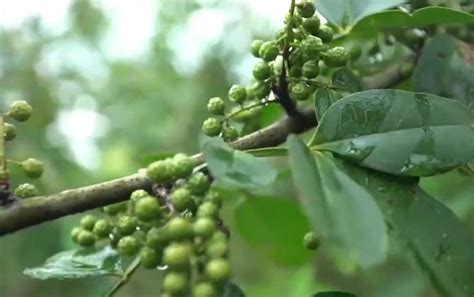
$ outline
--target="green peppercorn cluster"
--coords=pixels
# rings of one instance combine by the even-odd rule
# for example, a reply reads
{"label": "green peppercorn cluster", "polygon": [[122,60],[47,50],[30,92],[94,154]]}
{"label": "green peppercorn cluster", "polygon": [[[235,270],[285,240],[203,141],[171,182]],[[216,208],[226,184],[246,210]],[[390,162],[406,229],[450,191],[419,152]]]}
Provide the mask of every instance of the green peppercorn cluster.
{"label": "green peppercorn cluster", "polygon": [[231,268],[227,258],[229,249],[228,236],[224,233],[219,214],[223,199],[217,192],[211,189],[211,179],[200,171],[194,172],[195,162],[184,154],[178,154],[173,157],[153,162],[147,167],[146,174],[154,184],[153,191],[137,190],[132,193],[129,200],[104,207],[100,216],[88,214],[81,219],[80,224],[71,231],[72,240],[82,247],[87,247],[110,244],[124,257],[139,257],[143,268],[150,269],[164,269],[165,273],[162,283],[162,296],[221,296],[224,283],[231,277]]}
{"label": "green peppercorn cluster", "polygon": [[[276,100],[271,98],[272,91],[276,89],[287,93],[294,102],[304,101],[312,97],[317,88],[331,83],[322,74],[330,74],[329,69],[344,67],[349,61],[351,57],[349,52],[341,46],[332,47],[327,44],[333,39],[333,30],[328,25],[322,25],[315,11],[314,1],[304,0],[296,4],[296,9],[288,14],[285,19],[285,26],[277,31],[274,38],[266,41],[258,39],[253,41],[250,45],[250,51],[253,56],[259,59],[252,71],[253,78],[248,85],[234,85],[229,88],[226,101],[220,97],[215,97],[208,100],[207,108],[211,116],[203,122],[202,131],[209,137],[221,136],[225,141],[232,141],[239,137],[239,132],[231,123],[236,122],[247,122],[258,115],[259,110],[269,102]],[[282,90],[282,76],[286,87]]]}

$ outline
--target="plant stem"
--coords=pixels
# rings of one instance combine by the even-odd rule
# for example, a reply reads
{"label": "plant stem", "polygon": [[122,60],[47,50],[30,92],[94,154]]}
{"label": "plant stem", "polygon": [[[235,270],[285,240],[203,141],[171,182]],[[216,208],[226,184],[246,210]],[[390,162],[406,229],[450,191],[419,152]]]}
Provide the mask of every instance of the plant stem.
{"label": "plant stem", "polygon": [[224,120],[225,121],[227,121],[233,117],[241,113],[242,112],[261,106],[265,106],[265,105],[273,103],[277,103],[277,101],[275,100],[262,100],[262,101],[255,104],[250,105],[236,111],[227,115]]}
{"label": "plant stem", "polygon": [[107,294],[106,297],[110,297],[114,296],[117,291],[121,288],[128,282],[135,271],[139,268],[140,264],[140,258],[138,255],[127,268],[127,269],[122,276],[122,277]]}
{"label": "plant stem", "polygon": [[4,119],[2,115],[0,115],[0,180],[0,185],[4,190],[8,190],[8,174],[6,158],[5,150],[4,129]]}

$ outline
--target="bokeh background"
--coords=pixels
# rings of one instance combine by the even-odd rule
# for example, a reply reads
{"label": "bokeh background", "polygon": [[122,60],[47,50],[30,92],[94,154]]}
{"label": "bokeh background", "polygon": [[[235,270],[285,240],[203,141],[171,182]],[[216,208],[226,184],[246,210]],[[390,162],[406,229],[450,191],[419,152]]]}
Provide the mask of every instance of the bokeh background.
{"label": "bokeh background", "polygon": [[[0,109],[16,98],[28,100],[35,110],[33,118],[26,124],[18,125],[18,138],[7,147],[11,159],[35,157],[44,161],[47,169],[44,177],[37,184],[45,194],[99,182],[133,173],[159,154],[180,151],[191,153],[198,151],[205,138],[200,134],[200,124],[206,116],[205,103],[211,96],[224,96],[231,83],[248,83],[255,60],[249,53],[248,46],[253,38],[270,38],[281,25],[289,0],[137,0],[133,1],[121,0],[0,0]],[[386,264],[364,271],[359,270],[345,255],[322,250],[314,255],[304,250],[300,239],[306,230],[306,222],[299,209],[290,200],[278,200],[270,210],[265,202],[243,207],[234,202],[228,204],[224,216],[233,231],[231,243],[235,280],[251,297],[294,297],[307,296],[319,290],[335,288],[346,289],[368,297],[437,297],[423,272],[399,251],[404,247],[392,243],[390,257]],[[38,281],[22,275],[23,268],[40,265],[46,258],[60,251],[73,248],[68,232],[79,220],[79,216],[71,216],[0,238],[0,297],[101,296],[113,283],[115,279],[103,278],[69,281]],[[423,185],[431,194],[447,203],[474,234],[474,179],[451,173],[438,177],[424,180]],[[157,297],[160,271],[140,271],[117,296]],[[271,109],[261,116],[261,122],[266,123],[280,114],[279,109]],[[13,169],[13,183],[26,181],[21,173]]]}

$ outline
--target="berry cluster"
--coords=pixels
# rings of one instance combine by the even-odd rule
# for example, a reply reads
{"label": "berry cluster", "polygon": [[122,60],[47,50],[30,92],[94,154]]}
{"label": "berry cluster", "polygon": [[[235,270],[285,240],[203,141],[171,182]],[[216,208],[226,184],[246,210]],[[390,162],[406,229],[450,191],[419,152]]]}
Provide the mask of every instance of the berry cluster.
{"label": "berry cluster", "polygon": [[[16,138],[17,134],[15,125],[11,123],[5,122],[5,118],[9,118],[19,122],[25,122],[31,117],[33,110],[31,106],[25,101],[20,100],[16,101],[13,101],[6,112],[2,115],[0,115],[0,124],[2,127],[1,131],[3,135],[0,147],[0,162],[1,166],[0,171],[0,185],[3,191],[8,191],[9,185],[9,174],[8,165],[11,164],[21,167],[27,177],[31,179],[37,179],[42,176],[44,169],[43,163],[39,159],[29,158],[23,161],[18,161],[6,159],[5,152],[6,143],[12,141]],[[39,195],[39,193],[36,187],[29,183],[24,183],[17,187],[14,192],[16,197],[21,198],[28,198]]]}
{"label": "berry cluster", "polygon": [[[247,121],[256,115],[261,107],[273,102],[281,103],[284,108],[287,104],[293,106],[296,102],[308,100],[315,92],[318,87],[328,87],[328,80],[322,77],[330,73],[329,68],[337,68],[344,67],[350,59],[350,53],[340,46],[331,47],[327,44],[333,39],[333,30],[328,25],[322,25],[317,15],[313,1],[303,0],[291,9],[285,20],[285,26],[277,32],[272,41],[254,40],[250,46],[250,51],[253,56],[261,60],[255,64],[252,72],[253,78],[248,86],[234,85],[230,88],[227,96],[233,107],[226,114],[226,101],[219,97],[209,99],[207,109],[212,116],[203,121],[202,130],[209,137],[221,136],[225,141],[232,141],[239,137],[239,132],[231,125],[230,121]],[[271,99],[272,91],[275,98]],[[286,99],[293,102],[285,102]]]}
{"label": "berry cluster", "polygon": [[230,277],[231,271],[227,257],[228,253],[228,238],[219,216],[219,211],[222,205],[222,197],[211,188],[211,179],[200,171],[194,172],[195,162],[184,154],[178,154],[174,157],[154,162],[147,167],[147,175],[154,184],[153,191],[137,190],[132,193],[128,201],[103,207],[103,217],[87,215],[82,218],[80,225],[72,230],[71,235],[74,242],[83,247],[88,247],[111,243],[123,257],[139,256],[143,267],[149,269],[161,268],[166,270],[162,285],[162,296],[187,296],[204,297],[220,296],[223,286]]}

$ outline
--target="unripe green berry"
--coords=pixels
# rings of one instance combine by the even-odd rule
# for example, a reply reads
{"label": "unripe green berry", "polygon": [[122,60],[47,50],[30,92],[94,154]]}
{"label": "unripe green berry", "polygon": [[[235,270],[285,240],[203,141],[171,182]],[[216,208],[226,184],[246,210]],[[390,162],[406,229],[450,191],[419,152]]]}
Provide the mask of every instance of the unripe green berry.
{"label": "unripe green berry", "polygon": [[15,125],[8,123],[4,123],[3,126],[3,137],[5,141],[9,141],[13,140],[16,136],[16,129]]}
{"label": "unripe green berry", "polygon": [[206,193],[210,186],[210,182],[209,178],[205,174],[201,172],[196,173],[190,177],[187,183],[187,187],[193,195],[201,195],[205,193]]}
{"label": "unripe green berry", "polygon": [[178,269],[183,268],[189,265],[190,261],[191,254],[191,250],[189,246],[184,244],[171,244],[164,250],[163,259],[164,264],[168,266],[173,269]]}
{"label": "unripe green berry", "polygon": [[148,231],[146,237],[146,246],[158,250],[162,250],[165,246],[168,241],[168,237],[166,234],[165,229],[161,228],[154,227]]}
{"label": "unripe green berry", "polygon": [[177,211],[181,212],[185,210],[189,207],[190,207],[192,199],[191,196],[191,192],[186,188],[176,188],[172,193],[170,197],[171,202],[173,206]]}
{"label": "unripe green berry", "polygon": [[211,202],[203,202],[199,207],[197,212],[197,216],[200,217],[204,217],[217,218],[219,210],[217,206]]}
{"label": "unripe green berry", "polygon": [[273,61],[278,55],[279,54],[279,50],[278,46],[275,42],[271,41],[267,41],[262,44],[259,49],[259,54],[260,58],[267,62]]}
{"label": "unripe green berry", "polygon": [[138,190],[136,190],[131,194],[130,199],[135,202],[136,202],[142,198],[150,196],[149,193],[144,190],[140,189]]}
{"label": "unripe green berry", "polygon": [[154,197],[149,196],[141,198],[139,201],[136,202],[135,209],[135,213],[140,220],[147,222],[161,217],[161,211],[160,206],[157,199]]}
{"label": "unripe green berry", "polygon": [[81,227],[86,230],[92,231],[96,222],[97,222],[97,218],[94,216],[89,214],[87,215],[86,215],[81,219],[80,224]]}
{"label": "unripe green berry", "polygon": [[304,0],[297,4],[296,5],[297,11],[300,16],[304,18],[309,18],[313,16],[316,10],[314,3],[310,0]]}
{"label": "unripe green berry", "polygon": [[219,120],[215,118],[207,118],[203,123],[202,127],[202,131],[208,136],[212,137],[217,136],[221,133],[222,129],[222,122]]}
{"label": "unripe green berry", "polygon": [[219,97],[212,97],[214,98],[210,98],[207,105],[207,110],[213,115],[224,115],[225,111],[225,103],[223,99]]}
{"label": "unripe green berry", "polygon": [[222,133],[222,137],[225,142],[231,142],[235,140],[239,137],[239,132],[234,128],[229,126],[225,126],[227,127],[224,127]]}
{"label": "unripe green berry", "polygon": [[175,178],[185,178],[189,176],[192,172],[194,168],[195,164],[195,162],[186,155],[184,154],[178,154],[173,157],[172,164],[173,162],[174,172]]}
{"label": "unripe green berry", "polygon": [[108,237],[112,230],[112,227],[110,223],[107,219],[100,219],[94,224],[93,231],[96,236],[100,238],[104,238]]}
{"label": "unripe green berry", "polygon": [[119,240],[117,248],[120,255],[125,256],[133,256],[139,251],[140,247],[140,243],[137,238],[136,238],[132,236],[126,236],[124,237],[123,237]]}
{"label": "unripe green berry", "polygon": [[293,14],[295,15],[288,14],[285,16],[284,23],[284,24],[288,24],[291,20],[292,24],[292,27],[295,28],[299,27],[302,23],[302,17],[299,15]]}
{"label": "unripe green berry", "polygon": [[267,82],[255,81],[250,87],[250,92],[254,98],[255,97],[257,99],[262,99],[266,97],[270,94],[271,89],[270,84],[266,83]]}
{"label": "unripe green berry", "polygon": [[319,247],[320,243],[320,238],[312,232],[307,232],[309,233],[305,234],[303,241],[305,248],[309,250],[315,250]]}
{"label": "unripe green berry", "polygon": [[212,283],[206,282],[202,282],[196,285],[195,285],[192,291],[192,297],[217,297],[217,290],[213,285]]}
{"label": "unripe green berry", "polygon": [[77,244],[83,247],[89,247],[94,245],[96,240],[96,238],[94,234],[90,231],[86,230],[82,230],[78,233],[77,238]]}
{"label": "unripe green berry", "polygon": [[311,92],[311,88],[304,83],[296,83],[291,86],[291,90],[290,95],[292,99],[299,101],[303,101],[308,99]]}
{"label": "unripe green berry", "polygon": [[301,47],[304,54],[311,59],[316,59],[319,55],[319,54],[323,47],[323,40],[318,37],[310,35],[306,39],[302,41]]}
{"label": "unripe green berry", "polygon": [[171,294],[172,296],[176,296],[182,293],[187,289],[188,285],[188,280],[185,273],[180,273],[174,272],[170,272],[165,275],[165,276],[162,283],[162,287],[163,291],[164,291]]}
{"label": "unripe green berry", "polygon": [[21,168],[22,166],[23,170],[28,177],[34,179],[39,178],[43,174],[44,168],[43,162],[39,160],[33,158],[29,158],[21,163]]}
{"label": "unripe green berry", "polygon": [[15,190],[15,195],[20,198],[29,198],[34,197],[39,195],[39,191],[37,189],[34,185],[27,183],[26,183],[19,185]]}
{"label": "unripe green berry", "polygon": [[27,102],[22,100],[12,102],[9,108],[7,115],[18,121],[22,122],[26,121],[31,117],[32,113],[32,108]]}
{"label": "unripe green berry", "polygon": [[320,25],[320,20],[317,16],[313,16],[313,17],[305,19],[302,24],[302,26],[309,34],[313,35],[317,35]]}
{"label": "unripe green berry", "polygon": [[325,43],[332,41],[334,33],[332,28],[326,25],[321,25],[317,33],[317,36]]}
{"label": "unripe green berry", "polygon": [[116,224],[117,231],[122,235],[129,235],[135,232],[137,225],[136,219],[133,217],[126,215],[125,215],[118,218]]}
{"label": "unripe green berry", "polygon": [[191,237],[193,232],[191,223],[185,219],[181,217],[176,217],[172,219],[166,224],[166,231],[169,238],[171,240],[177,241],[186,239]]}
{"label": "unripe green berry", "polygon": [[303,64],[302,71],[303,76],[309,79],[315,78],[319,73],[319,68],[318,61],[314,60],[310,60]]}
{"label": "unripe green berry", "polygon": [[215,221],[207,217],[201,217],[196,220],[193,225],[193,231],[195,235],[203,238],[206,239],[210,238],[213,234],[216,229],[216,225]]}
{"label": "unripe green berry", "polygon": [[357,46],[353,46],[350,50],[349,54],[352,61],[355,61],[359,59],[362,53],[362,51],[361,47]]}
{"label": "unripe green berry", "polygon": [[205,203],[207,201],[212,203],[216,205],[219,209],[221,207],[223,202],[222,197],[219,193],[211,189],[206,195],[206,196],[204,199]]}
{"label": "unripe green berry", "polygon": [[207,277],[213,282],[221,282],[225,281],[229,279],[231,275],[231,270],[230,265],[228,261],[224,259],[211,259],[207,264],[205,268],[205,272]]}
{"label": "unripe green berry", "polygon": [[252,41],[251,45],[250,46],[250,51],[253,56],[258,58],[260,57],[259,52],[261,45],[265,42],[262,40],[257,40],[259,39]]}
{"label": "unripe green berry", "polygon": [[233,85],[229,90],[228,94],[229,100],[230,100],[237,103],[243,103],[247,98],[247,92],[245,87],[240,85]]}
{"label": "unripe green berry", "polygon": [[211,240],[208,244],[206,248],[206,255],[210,258],[212,259],[217,258],[221,258],[227,256],[228,252],[228,244],[226,240]]}
{"label": "unripe green berry", "polygon": [[289,71],[289,76],[292,77],[296,77],[294,78],[301,77],[302,73],[302,67],[301,67],[297,65],[292,65]]}
{"label": "unripe green berry", "polygon": [[170,160],[159,160],[152,163],[147,167],[147,171],[146,171],[148,178],[152,181],[156,183],[166,183],[171,181],[172,179],[173,172],[172,165]]}
{"label": "unripe green berry", "polygon": [[160,257],[157,251],[154,249],[148,247],[144,247],[140,252],[140,261],[144,268],[149,269],[153,269],[157,267],[159,265],[160,261]]}
{"label": "unripe green berry", "polygon": [[338,46],[328,50],[323,57],[324,63],[329,67],[340,67],[345,66],[349,59],[349,56],[347,52],[343,47]]}
{"label": "unripe green berry", "polygon": [[260,62],[256,63],[253,69],[253,75],[256,80],[262,81],[267,79],[271,76],[272,72],[272,70],[269,64],[265,62]]}
{"label": "unripe green berry", "polygon": [[77,244],[78,242],[78,237],[80,233],[83,229],[79,227],[76,227],[72,229],[70,233],[70,236],[73,242]]}
{"label": "unripe green berry", "polygon": [[219,230],[215,232],[214,233],[211,238],[212,241],[222,241],[226,242],[228,238],[228,237],[223,231]]}
{"label": "unripe green berry", "polygon": [[122,212],[125,212],[127,209],[127,203],[125,202],[121,202],[119,203],[118,203],[110,205],[103,207],[103,211],[108,215],[110,216],[114,216]]}

